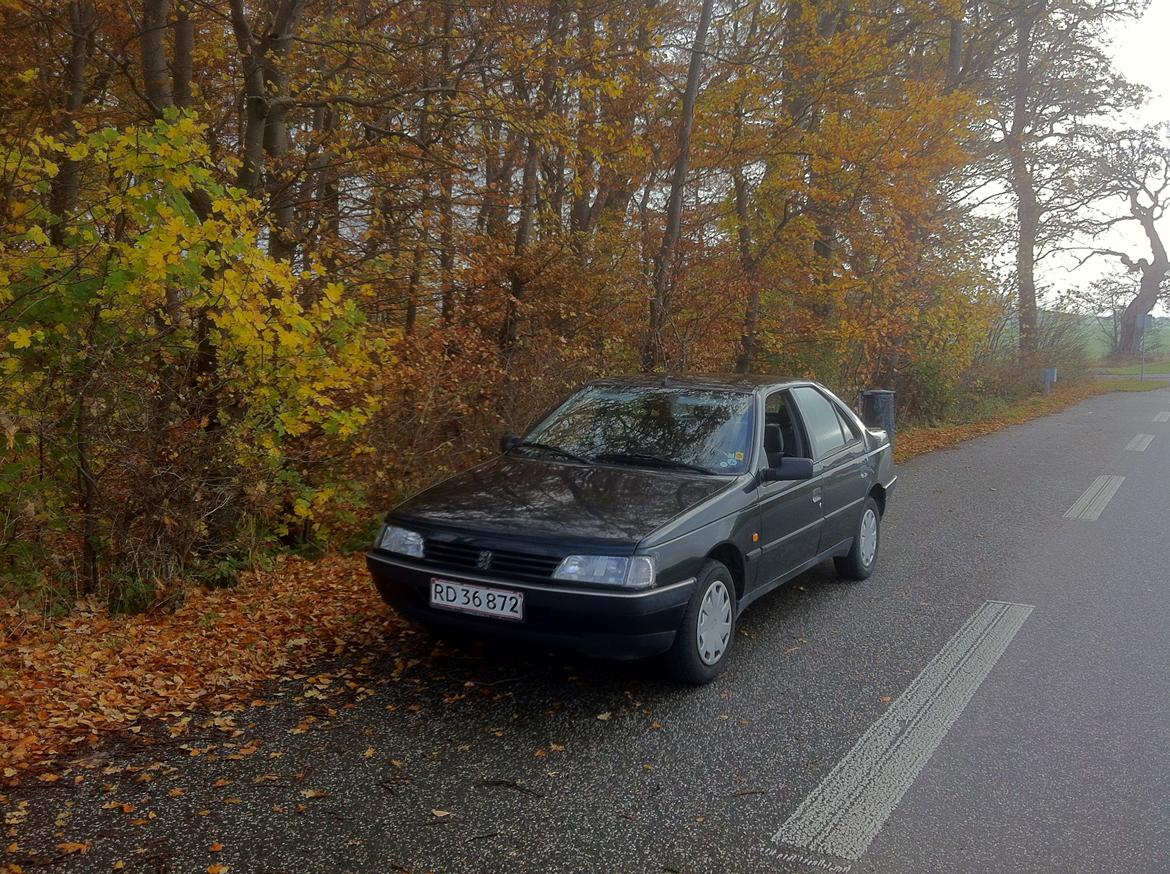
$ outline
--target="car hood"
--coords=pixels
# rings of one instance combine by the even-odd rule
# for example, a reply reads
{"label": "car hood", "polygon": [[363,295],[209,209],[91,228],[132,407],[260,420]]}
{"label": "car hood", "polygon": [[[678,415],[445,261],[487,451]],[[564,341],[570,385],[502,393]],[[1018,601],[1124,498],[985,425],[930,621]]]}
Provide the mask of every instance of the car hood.
{"label": "car hood", "polygon": [[580,539],[634,542],[731,484],[727,478],[686,472],[651,470],[629,467],[573,465],[511,456],[501,456],[432,486],[395,508],[391,516],[478,531],[552,535]]}

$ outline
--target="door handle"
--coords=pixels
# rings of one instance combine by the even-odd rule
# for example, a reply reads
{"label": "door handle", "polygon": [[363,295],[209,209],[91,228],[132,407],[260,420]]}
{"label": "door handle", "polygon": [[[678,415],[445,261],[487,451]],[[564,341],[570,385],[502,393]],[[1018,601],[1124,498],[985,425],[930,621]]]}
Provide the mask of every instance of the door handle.
{"label": "door handle", "polygon": [[821,503],[823,498],[822,491],[819,487],[813,491],[812,498],[813,502],[817,503]]}

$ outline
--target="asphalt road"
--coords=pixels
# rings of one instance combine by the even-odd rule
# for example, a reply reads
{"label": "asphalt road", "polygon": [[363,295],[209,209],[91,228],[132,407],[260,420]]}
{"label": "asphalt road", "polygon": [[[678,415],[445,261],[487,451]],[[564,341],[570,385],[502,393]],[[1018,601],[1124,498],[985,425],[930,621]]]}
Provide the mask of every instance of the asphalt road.
{"label": "asphalt road", "polygon": [[[204,872],[217,863],[232,872],[710,872],[966,872],[1166,872],[1170,864],[1170,423],[1153,420],[1170,407],[1170,391],[1099,396],[1062,413],[906,463],[885,521],[879,571],[863,584],[836,583],[829,565],[810,572],[758,604],[743,618],[732,665],[716,683],[700,689],[674,689],[645,668],[475,645],[434,651],[424,636],[411,637],[365,671],[354,667],[331,683],[304,681],[271,691],[268,705],[235,715],[239,736],[213,727],[153,748],[110,748],[74,771],[88,778],[20,790],[24,820],[11,833],[23,848],[89,841],[93,847],[37,871],[108,871],[121,859],[126,870]],[[1124,448],[1139,434],[1154,435],[1144,451]]]}

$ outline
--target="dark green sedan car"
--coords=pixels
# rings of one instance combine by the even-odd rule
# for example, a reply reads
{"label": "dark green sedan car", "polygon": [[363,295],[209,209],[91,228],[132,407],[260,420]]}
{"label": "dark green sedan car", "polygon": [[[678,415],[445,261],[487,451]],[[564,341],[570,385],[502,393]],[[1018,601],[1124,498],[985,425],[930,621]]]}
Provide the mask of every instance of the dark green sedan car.
{"label": "dark green sedan car", "polygon": [[589,384],[567,399],[523,437],[503,437],[500,455],[425,490],[391,511],[366,561],[383,599],[424,626],[515,637],[612,658],[662,656],[676,678],[697,684],[713,679],[728,663],[738,616],[757,598],[830,557],[842,577],[858,581],[871,575],[879,552],[881,520],[896,479],[887,433],[868,428],[834,394],[812,381],[742,377],[671,377],[612,378]]}

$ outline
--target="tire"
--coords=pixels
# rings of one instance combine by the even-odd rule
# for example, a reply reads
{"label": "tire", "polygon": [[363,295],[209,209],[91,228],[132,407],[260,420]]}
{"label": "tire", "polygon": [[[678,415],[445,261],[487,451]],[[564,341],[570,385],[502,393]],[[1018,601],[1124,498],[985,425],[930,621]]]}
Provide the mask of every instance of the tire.
{"label": "tire", "polygon": [[[676,681],[697,685],[708,683],[717,677],[725,668],[734,643],[736,611],[736,596],[734,583],[727,566],[709,559],[698,576],[696,586],[676,634],[673,646],[665,655],[665,667],[670,677]],[[726,625],[720,629],[720,617],[725,618]]]}
{"label": "tire", "polygon": [[[851,549],[847,555],[835,557],[834,562],[837,573],[842,579],[858,581],[870,578],[875,567],[880,547],[881,513],[875,499],[867,498],[859,515]],[[872,542],[872,550],[866,547]]]}

